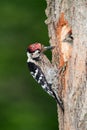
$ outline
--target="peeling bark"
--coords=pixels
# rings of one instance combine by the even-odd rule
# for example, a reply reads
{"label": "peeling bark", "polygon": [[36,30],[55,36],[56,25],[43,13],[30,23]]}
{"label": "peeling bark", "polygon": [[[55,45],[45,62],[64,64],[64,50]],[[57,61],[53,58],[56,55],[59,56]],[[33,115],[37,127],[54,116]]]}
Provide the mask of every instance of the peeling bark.
{"label": "peeling bark", "polygon": [[[46,0],[47,2],[47,7],[46,11],[47,19],[45,22],[48,26],[49,36],[50,40],[50,44],[56,46],[56,49],[53,50],[52,55],[52,62],[58,66],[58,68],[63,67],[66,62],[67,64],[66,69],[60,76],[58,80],[59,86],[58,86],[60,91],[58,93],[61,97],[64,103],[64,115],[58,106],[58,110],[59,130],[87,130],[87,1],[85,0]],[[66,41],[67,35],[68,34],[73,36],[73,43],[67,40]]]}

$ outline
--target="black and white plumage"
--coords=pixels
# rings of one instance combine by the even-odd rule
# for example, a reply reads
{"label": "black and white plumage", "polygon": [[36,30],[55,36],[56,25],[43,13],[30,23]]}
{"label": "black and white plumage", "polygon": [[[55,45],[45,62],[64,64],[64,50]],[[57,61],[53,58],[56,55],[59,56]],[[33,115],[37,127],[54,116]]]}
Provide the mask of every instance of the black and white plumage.
{"label": "black and white plumage", "polygon": [[62,100],[57,96],[58,95],[54,83],[59,81],[57,81],[57,72],[55,68],[51,63],[47,57],[43,54],[44,51],[50,49],[55,48],[50,46],[49,47],[45,47],[39,43],[35,43],[30,45],[29,45],[27,49],[27,53],[28,59],[27,58],[28,67],[30,71],[30,72],[33,77],[41,86],[48,94],[55,98],[58,104],[59,104],[63,111],[64,111],[63,104]]}
{"label": "black and white plumage", "polygon": [[41,86],[47,93],[54,97],[54,96],[51,89],[51,84],[48,83],[44,75],[39,66],[38,66],[31,62],[29,62],[28,65],[30,72],[33,77]]}

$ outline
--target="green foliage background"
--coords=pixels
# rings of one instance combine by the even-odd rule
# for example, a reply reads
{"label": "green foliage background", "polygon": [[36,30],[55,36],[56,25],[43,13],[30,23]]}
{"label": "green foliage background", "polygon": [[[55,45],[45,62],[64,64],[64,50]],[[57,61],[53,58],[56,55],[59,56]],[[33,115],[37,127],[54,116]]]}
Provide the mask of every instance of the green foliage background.
{"label": "green foliage background", "polygon": [[46,3],[45,0],[1,0],[0,3],[0,130],[57,130],[57,121],[56,104],[53,98],[52,98],[45,93],[41,88],[33,79],[29,73],[26,61],[27,59],[26,53],[26,49],[29,44],[37,41],[42,43],[46,43],[47,46],[49,40],[48,36],[47,27],[44,23],[44,22],[46,18],[45,13],[44,11],[46,7]]}

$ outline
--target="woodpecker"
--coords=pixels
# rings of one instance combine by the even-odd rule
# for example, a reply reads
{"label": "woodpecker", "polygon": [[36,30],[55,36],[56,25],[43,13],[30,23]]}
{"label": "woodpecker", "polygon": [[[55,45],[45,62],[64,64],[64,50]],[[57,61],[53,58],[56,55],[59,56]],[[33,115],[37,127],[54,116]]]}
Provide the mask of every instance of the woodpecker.
{"label": "woodpecker", "polygon": [[57,90],[58,92],[58,88],[55,87],[58,86],[58,72],[57,68],[53,65],[52,64],[49,60],[44,53],[44,51],[54,49],[52,48],[56,48],[53,46],[49,46],[45,47],[45,46],[39,43],[34,43],[30,45],[29,45],[27,49],[27,57],[28,57],[27,61],[28,67],[30,71],[30,72],[33,77],[41,86],[48,94],[55,98],[55,99],[63,111],[64,111],[63,103],[61,99],[58,95]]}

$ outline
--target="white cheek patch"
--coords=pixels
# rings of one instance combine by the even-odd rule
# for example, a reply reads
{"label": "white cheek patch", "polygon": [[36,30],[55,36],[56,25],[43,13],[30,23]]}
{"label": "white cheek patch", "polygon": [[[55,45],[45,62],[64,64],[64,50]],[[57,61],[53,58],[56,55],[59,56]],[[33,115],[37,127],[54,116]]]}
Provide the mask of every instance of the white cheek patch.
{"label": "white cheek patch", "polygon": [[36,52],[31,53],[27,52],[27,58],[28,56],[27,62],[33,62],[33,59],[39,57],[40,55],[39,50],[34,51]]}
{"label": "white cheek patch", "polygon": [[33,54],[32,52],[32,58],[36,58],[40,56],[39,51],[40,50],[36,50]]}

